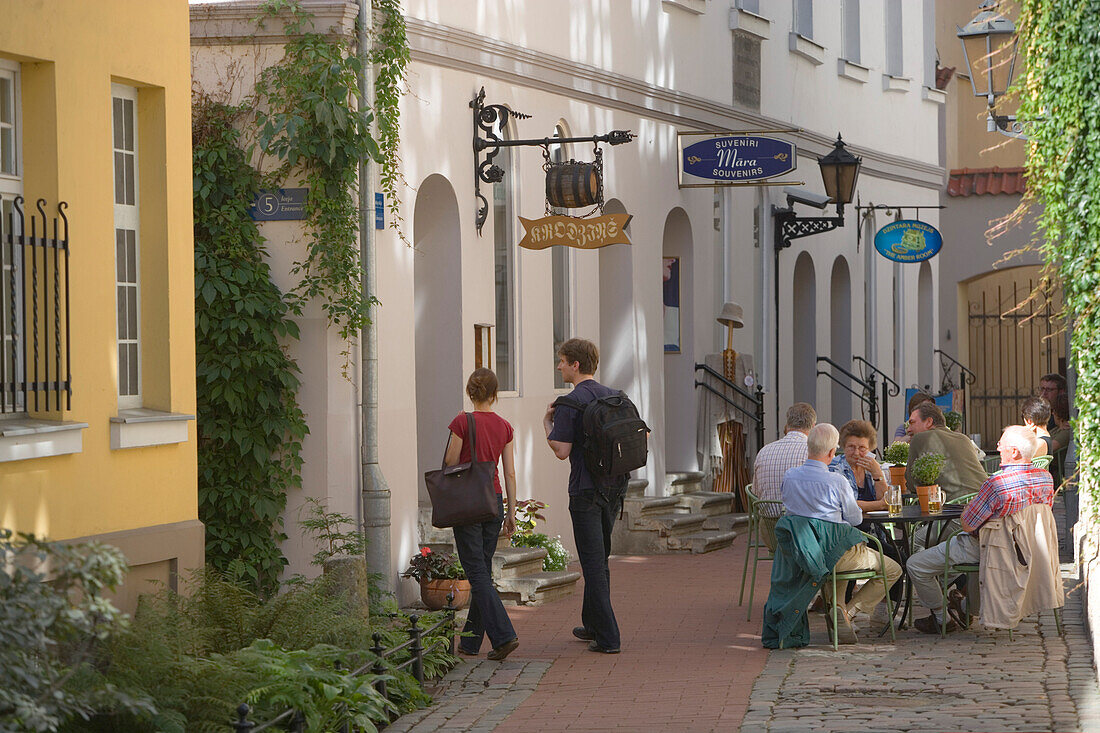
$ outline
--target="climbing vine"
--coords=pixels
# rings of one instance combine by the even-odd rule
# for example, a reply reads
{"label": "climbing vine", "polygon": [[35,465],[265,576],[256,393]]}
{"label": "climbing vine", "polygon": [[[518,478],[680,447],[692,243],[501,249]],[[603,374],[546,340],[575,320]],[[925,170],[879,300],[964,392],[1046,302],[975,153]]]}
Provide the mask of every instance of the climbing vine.
{"label": "climbing vine", "polygon": [[399,103],[404,89],[405,71],[409,58],[409,54],[404,17],[400,9],[399,0],[373,0],[380,21],[375,25],[375,41],[371,59],[376,72],[374,88],[377,117],[378,145],[382,163],[379,177],[382,190],[385,194],[390,215],[390,225],[407,244],[402,227],[403,221],[400,211],[399,185],[403,183],[399,167]]}
{"label": "climbing vine", "polygon": [[1079,488],[1093,499],[1082,507],[1095,506],[1100,498],[1100,305],[1100,201],[1095,193],[1100,190],[1100,109],[1094,102],[1100,95],[1100,5],[1086,0],[1023,0],[1020,21],[1021,55],[1027,60],[1026,71],[1017,85],[1021,101],[1020,118],[1028,121],[1028,198],[1041,205],[1039,246],[1051,271],[1056,274],[1063,287],[1065,308],[1073,323],[1071,347],[1077,375],[1075,405],[1078,410],[1074,432],[1078,452]]}
{"label": "climbing vine", "polygon": [[263,592],[273,591],[286,561],[278,545],[285,539],[281,518],[289,489],[300,486],[301,443],[308,430],[297,402],[298,370],[279,342],[299,337],[297,326],[290,318],[290,307],[273,282],[258,229],[247,212],[261,178],[249,162],[236,124],[248,113],[245,108],[225,106],[198,94],[192,99],[194,204],[197,411],[198,419],[199,514],[206,527],[206,560],[216,568],[248,577]]}

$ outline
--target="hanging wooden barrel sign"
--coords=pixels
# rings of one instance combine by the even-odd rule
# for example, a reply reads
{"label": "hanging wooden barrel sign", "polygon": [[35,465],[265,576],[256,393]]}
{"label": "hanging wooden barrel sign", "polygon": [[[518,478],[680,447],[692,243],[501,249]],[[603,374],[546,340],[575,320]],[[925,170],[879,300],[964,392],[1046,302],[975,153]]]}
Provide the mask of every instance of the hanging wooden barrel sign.
{"label": "hanging wooden barrel sign", "polygon": [[577,208],[596,205],[599,201],[599,171],[594,163],[571,161],[550,166],[546,175],[546,199],[551,207],[560,208]]}

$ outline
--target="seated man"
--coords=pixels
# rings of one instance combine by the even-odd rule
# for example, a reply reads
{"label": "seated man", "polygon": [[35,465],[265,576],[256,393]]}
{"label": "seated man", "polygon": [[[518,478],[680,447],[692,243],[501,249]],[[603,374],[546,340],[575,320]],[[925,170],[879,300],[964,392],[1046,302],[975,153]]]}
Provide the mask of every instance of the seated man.
{"label": "seated man", "polygon": [[[787,413],[784,437],[762,447],[757,454],[754,464],[753,492],[760,500],[781,501],[781,481],[787,471],[804,463],[807,455],[807,433],[816,425],[816,414],[812,406],[807,403],[800,402],[792,404]],[[760,535],[770,551],[774,552],[776,548],[774,529],[779,517],[779,507],[770,504],[760,506]]]}
{"label": "seated man", "polygon": [[[978,533],[983,524],[993,518],[1005,517],[1036,503],[1053,504],[1055,493],[1050,472],[1032,466],[1031,461],[1037,450],[1037,440],[1034,434],[1024,426],[1010,426],[1005,429],[997,446],[1001,457],[1001,469],[985,481],[977,494],[967,505],[961,518],[961,524],[966,533],[957,535],[948,541],[914,554],[906,561],[909,575],[919,599],[931,612],[930,616],[915,620],[914,627],[925,633],[939,633],[943,617],[941,581],[948,549],[953,563],[978,563],[980,558]],[[954,632],[964,620],[961,616],[962,609],[953,607],[946,628]]]}
{"label": "seated man", "polygon": [[[857,527],[863,520],[863,514],[847,481],[842,475],[830,472],[828,466],[836,455],[839,433],[835,427],[823,422],[810,430],[807,439],[807,459],[803,465],[788,470],[782,482],[781,491],[785,509],[791,515]],[[854,595],[848,604],[838,601],[838,638],[843,643],[856,643],[855,629],[851,621],[853,615],[861,611],[870,615],[902,573],[900,565],[887,556],[884,561],[887,584],[885,588],[880,580],[867,581]],[[862,542],[851,547],[839,558],[834,567],[836,571],[879,569],[879,554]],[[827,601],[832,592],[831,582],[823,585]],[[831,614],[827,614],[827,620],[831,624]]]}
{"label": "seated man", "polygon": [[949,501],[963,495],[977,492],[987,475],[980,461],[976,446],[966,435],[947,429],[943,412],[932,402],[925,402],[917,405],[910,415],[910,430],[912,434],[906,472],[906,482],[908,487],[915,487],[917,483],[912,476],[912,468],[917,458],[925,454],[938,453],[945,456],[945,461],[937,482]]}

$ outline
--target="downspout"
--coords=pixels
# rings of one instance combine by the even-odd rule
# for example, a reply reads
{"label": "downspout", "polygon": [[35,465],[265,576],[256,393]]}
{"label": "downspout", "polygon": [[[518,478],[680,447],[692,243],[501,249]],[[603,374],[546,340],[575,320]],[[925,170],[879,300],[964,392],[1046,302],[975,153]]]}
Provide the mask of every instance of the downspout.
{"label": "downspout", "polygon": [[[390,491],[380,468],[378,456],[378,363],[377,330],[372,313],[360,335],[362,373],[361,384],[361,502],[366,548],[367,572],[376,574],[382,589],[388,592],[394,591],[390,562],[390,528],[391,518]],[[372,166],[370,158],[362,158],[359,165],[359,227],[361,262],[361,286],[364,299],[369,299],[377,290],[375,239],[371,211],[374,199]],[[361,110],[374,108],[373,74],[369,56],[371,46],[372,0],[358,0],[358,49],[363,61],[358,81],[359,89],[358,105]]]}

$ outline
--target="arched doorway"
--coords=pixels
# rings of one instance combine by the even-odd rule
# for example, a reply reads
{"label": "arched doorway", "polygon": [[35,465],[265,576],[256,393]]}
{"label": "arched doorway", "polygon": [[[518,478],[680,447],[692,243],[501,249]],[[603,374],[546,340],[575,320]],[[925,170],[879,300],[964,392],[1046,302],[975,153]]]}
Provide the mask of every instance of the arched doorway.
{"label": "arched doorway", "polygon": [[666,217],[663,236],[663,268],[665,347],[664,363],[665,463],[667,469],[675,471],[694,470],[697,465],[695,438],[695,418],[696,398],[693,379],[695,358],[693,338],[694,333],[692,232],[689,217],[682,208],[676,207]]}
{"label": "arched doorway", "polygon": [[[414,263],[415,357],[414,361],[418,475],[439,466],[447,424],[463,408],[462,339],[462,309],[461,284],[454,276],[461,271],[461,242],[458,203],[452,186],[445,177],[434,173],[419,186],[413,216]],[[426,489],[420,484],[420,500],[427,500]]]}
{"label": "arched doorway", "polygon": [[[632,245],[610,245],[599,250],[599,341],[600,358],[599,382],[627,391],[632,397],[638,394],[635,383],[636,331],[634,313]],[[616,199],[609,199],[604,206],[604,214],[627,214],[625,206]]]}
{"label": "arched doorway", "polygon": [[[791,351],[792,359],[792,402],[806,402],[817,407],[816,373],[817,339],[815,270],[811,256],[804,251],[798,257],[795,264],[793,278],[792,330],[793,342]],[[781,405],[781,412],[787,408]]]}
{"label": "arched doorway", "polygon": [[939,385],[933,385],[933,335],[934,331],[933,294],[933,282],[930,263],[926,262],[921,263],[918,274],[917,343],[917,369],[919,384],[929,386],[933,391],[938,391]]}
{"label": "arched doorway", "polygon": [[[840,256],[834,261],[830,280],[830,355],[834,361],[851,371],[852,363],[852,312],[851,281],[849,267],[844,257]],[[833,382],[831,390],[830,421],[838,427],[852,418],[852,395],[843,385]],[[838,375],[841,380],[847,379],[841,375]],[[851,385],[853,389],[857,389],[855,385]]]}

